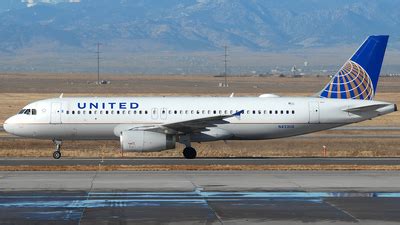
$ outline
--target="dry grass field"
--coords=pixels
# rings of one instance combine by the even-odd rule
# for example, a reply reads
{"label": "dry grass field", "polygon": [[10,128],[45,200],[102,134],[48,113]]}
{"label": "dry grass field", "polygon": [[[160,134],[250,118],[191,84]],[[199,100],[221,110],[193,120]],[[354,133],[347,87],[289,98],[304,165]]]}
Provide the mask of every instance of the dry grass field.
{"label": "dry grass field", "polygon": [[[182,96],[186,95],[205,96],[227,96],[234,92],[236,96],[255,96],[265,93],[273,93],[285,96],[304,96],[311,95],[319,91],[330,80],[326,77],[306,77],[302,78],[278,77],[235,77],[229,78],[230,88],[221,88],[217,86],[223,79],[210,76],[148,76],[106,75],[103,79],[111,80],[111,84],[98,86],[93,83],[96,75],[83,74],[0,74],[0,123],[30,102],[41,99],[57,97],[62,93],[66,96],[165,96]],[[320,138],[291,138],[261,141],[236,141],[195,144],[199,157],[278,157],[321,156],[323,145],[327,146],[329,156],[358,156],[363,157],[374,156],[378,157],[395,156],[400,156],[400,140],[396,138],[332,138],[324,136]],[[52,141],[24,139],[0,139],[0,157],[15,157],[19,156],[36,157],[50,157],[53,150]],[[65,141],[63,147],[63,156],[70,157],[121,157],[118,141]],[[380,82],[376,99],[388,101],[400,104],[400,78],[389,78],[383,77]],[[356,126],[393,126],[400,127],[400,113],[396,112],[376,119],[356,124]],[[124,157],[170,157],[181,156],[181,150],[183,146],[179,145],[177,149],[158,153],[124,153]],[[330,135],[337,134],[343,135],[362,134],[370,135],[375,134],[399,134],[399,131],[325,131],[316,134]],[[0,132],[0,136],[6,134]]]}

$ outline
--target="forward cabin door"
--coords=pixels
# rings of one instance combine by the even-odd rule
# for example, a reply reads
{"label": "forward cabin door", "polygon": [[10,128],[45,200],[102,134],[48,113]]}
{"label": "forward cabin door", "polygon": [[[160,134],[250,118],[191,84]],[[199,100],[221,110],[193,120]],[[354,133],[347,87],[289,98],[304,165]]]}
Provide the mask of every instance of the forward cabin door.
{"label": "forward cabin door", "polygon": [[61,103],[52,103],[51,106],[50,123],[53,124],[60,124],[61,122]]}
{"label": "forward cabin door", "polygon": [[320,117],[319,102],[309,102],[309,123],[315,124],[316,123],[320,123]]}

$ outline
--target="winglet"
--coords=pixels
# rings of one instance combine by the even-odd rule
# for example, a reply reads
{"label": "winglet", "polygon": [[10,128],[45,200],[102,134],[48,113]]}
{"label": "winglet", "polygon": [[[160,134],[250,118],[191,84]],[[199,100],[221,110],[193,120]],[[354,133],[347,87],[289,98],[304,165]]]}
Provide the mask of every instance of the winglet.
{"label": "winglet", "polygon": [[244,110],[242,110],[237,112],[233,114],[231,115],[233,116],[239,116],[244,113]]}

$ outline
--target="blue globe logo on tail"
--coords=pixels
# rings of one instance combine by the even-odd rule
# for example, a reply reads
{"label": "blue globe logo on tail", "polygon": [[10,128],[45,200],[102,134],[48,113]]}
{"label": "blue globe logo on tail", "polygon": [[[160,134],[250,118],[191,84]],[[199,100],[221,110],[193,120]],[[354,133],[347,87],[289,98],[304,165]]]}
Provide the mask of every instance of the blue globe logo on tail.
{"label": "blue globe logo on tail", "polygon": [[378,36],[369,36],[367,39],[354,54],[335,75],[332,79],[319,94],[319,97],[324,98],[351,99],[372,100],[375,94],[383,61],[388,39],[388,35],[380,35]]}
{"label": "blue globe logo on tail", "polygon": [[321,93],[320,97],[332,98],[345,99],[354,99],[371,100],[374,95],[374,87],[371,79],[367,72],[358,64],[350,60],[342,67],[342,68],[334,77]]}

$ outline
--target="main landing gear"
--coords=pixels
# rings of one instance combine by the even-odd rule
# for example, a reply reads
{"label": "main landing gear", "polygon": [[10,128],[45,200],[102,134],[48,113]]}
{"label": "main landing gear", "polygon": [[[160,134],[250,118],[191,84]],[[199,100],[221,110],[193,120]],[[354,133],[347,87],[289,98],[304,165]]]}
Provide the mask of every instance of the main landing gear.
{"label": "main landing gear", "polygon": [[62,141],[58,140],[53,140],[53,142],[56,146],[55,151],[53,153],[53,158],[56,159],[60,159],[62,155],[61,153],[61,149]]}
{"label": "main landing gear", "polygon": [[196,158],[197,154],[196,150],[192,147],[185,147],[183,151],[183,156],[187,159],[192,159]]}

